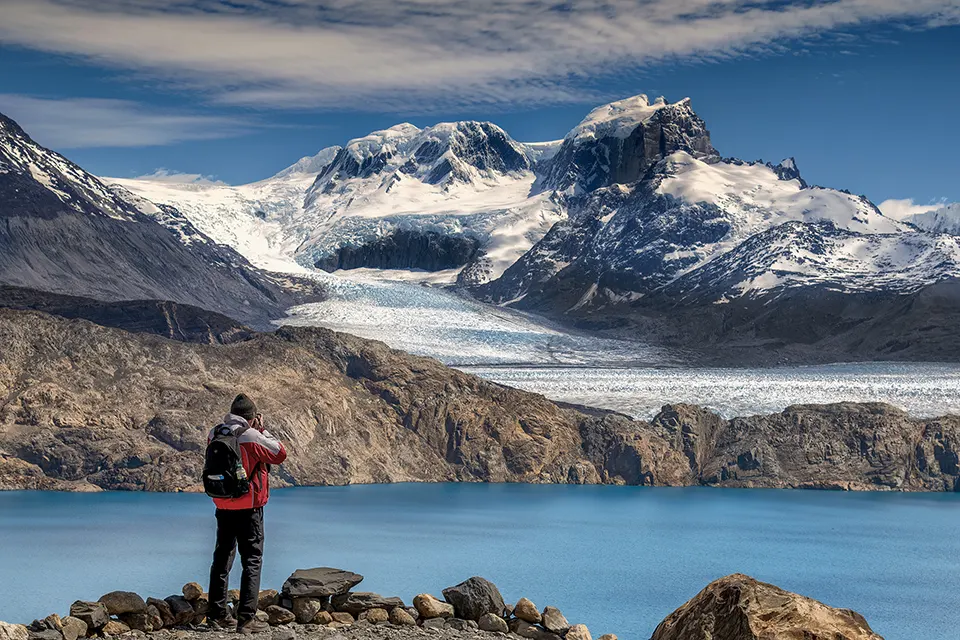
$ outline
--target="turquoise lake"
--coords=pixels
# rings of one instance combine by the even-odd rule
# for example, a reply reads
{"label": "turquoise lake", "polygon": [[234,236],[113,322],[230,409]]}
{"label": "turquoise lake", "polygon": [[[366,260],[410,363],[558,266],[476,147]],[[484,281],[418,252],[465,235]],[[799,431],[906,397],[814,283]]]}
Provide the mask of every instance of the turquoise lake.
{"label": "turquoise lake", "polygon": [[[739,571],[838,607],[855,608],[888,640],[956,639],[960,623],[960,498],[954,494],[847,493],[757,490],[454,484],[421,485],[403,484],[324,488],[276,490],[268,507],[264,587],[278,588],[295,568],[338,566],[367,576],[359,588],[402,597],[409,603],[419,591],[435,592],[477,574],[496,582],[508,602],[527,596],[539,606],[557,605],[572,622],[586,622],[595,636],[612,631],[627,640],[647,640],[658,622],[715,578]],[[205,495],[116,493],[91,494],[0,492],[0,620],[26,622],[53,612],[65,613],[74,599],[94,599],[113,589],[135,590],[145,596],[167,597],[191,579],[206,583],[214,532],[213,507]],[[237,586],[240,568],[236,566],[231,586]]]}

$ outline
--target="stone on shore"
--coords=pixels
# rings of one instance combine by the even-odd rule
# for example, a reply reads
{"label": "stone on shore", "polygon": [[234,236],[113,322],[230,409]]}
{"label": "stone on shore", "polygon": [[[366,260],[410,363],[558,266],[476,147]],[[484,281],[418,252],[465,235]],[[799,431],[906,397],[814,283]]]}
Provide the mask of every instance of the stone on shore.
{"label": "stone on shore", "polygon": [[592,640],[592,637],[586,625],[582,624],[577,624],[570,627],[565,636],[565,640]]}
{"label": "stone on shore", "polygon": [[373,609],[368,609],[360,613],[359,620],[365,620],[371,624],[375,624],[389,621],[389,614],[387,610],[382,608],[371,608]]}
{"label": "stone on shore", "polygon": [[206,615],[209,609],[209,595],[204,593],[190,603],[194,611],[193,624],[201,624],[206,617]]}
{"label": "stone on shore", "polygon": [[416,626],[416,619],[404,608],[398,607],[390,611],[388,620],[393,624],[401,626]]}
{"label": "stone on shore", "polygon": [[59,615],[55,613],[53,613],[44,618],[44,624],[48,629],[60,631],[63,627],[62,621]]}
{"label": "stone on shore", "polygon": [[311,622],[323,608],[324,603],[320,598],[306,597],[294,597],[292,603],[292,610],[299,624],[306,624]]}
{"label": "stone on shore", "polygon": [[294,622],[296,617],[292,611],[276,605],[272,605],[265,610],[269,618],[269,624],[272,626],[277,626]]}
{"label": "stone on shore", "polygon": [[258,599],[258,610],[265,610],[267,607],[280,604],[280,595],[275,589],[268,589],[266,590],[261,590]]}
{"label": "stone on shore", "polygon": [[319,625],[325,625],[330,623],[334,621],[331,613],[325,610],[319,610],[311,622],[312,624]]}
{"label": "stone on shore", "polygon": [[131,631],[130,627],[121,621],[109,620],[103,627],[101,630],[103,634],[112,636],[119,635],[130,632]]}
{"label": "stone on shore", "polygon": [[422,627],[425,629],[443,629],[446,623],[447,618],[438,617],[431,618],[423,620]]}
{"label": "stone on shore", "polygon": [[154,630],[150,617],[145,613],[125,613],[118,616],[121,622],[131,630],[135,630],[143,632],[150,632]]}
{"label": "stone on shore", "polygon": [[198,582],[191,582],[184,585],[182,589],[182,593],[185,599],[192,602],[194,600],[200,597],[203,593],[203,588]]}
{"label": "stone on shore", "polygon": [[109,615],[106,606],[100,602],[76,601],[70,606],[70,615],[79,619],[88,625],[88,631],[101,629],[109,622]]}
{"label": "stone on shore", "polygon": [[542,626],[553,633],[563,635],[571,626],[560,610],[554,607],[546,606],[542,613]]}
{"label": "stone on shore", "polygon": [[322,567],[318,568],[297,570],[283,583],[282,592],[291,597],[312,597],[321,598],[344,594],[357,585],[363,580],[363,576],[355,573],[334,568]]}
{"label": "stone on shore", "polygon": [[338,611],[347,612],[355,616],[357,616],[364,611],[376,608],[384,609],[388,611],[400,606],[402,609],[405,605],[399,597],[384,597],[379,594],[370,592],[349,592],[351,593],[341,594],[333,597],[331,602],[334,608]]}
{"label": "stone on shore", "polygon": [[288,627],[273,629],[271,636],[271,640],[295,640],[296,636],[296,630],[292,628]]}
{"label": "stone on shore", "polygon": [[149,597],[146,602],[148,609],[154,607],[161,619],[163,627],[171,627],[175,625],[176,621],[169,604],[165,600]]}
{"label": "stone on shore", "polygon": [[881,636],[874,633],[862,615],[851,610],[832,608],[817,601],[781,589],[741,574],[734,574],[714,581],[693,598],[668,616],[655,630],[651,640],[747,640],[791,638],[862,640],[882,640]]}
{"label": "stone on shore", "polygon": [[180,595],[174,595],[166,598],[165,601],[168,605],[174,618],[176,626],[190,624],[194,618],[195,614],[192,604]]}
{"label": "stone on shore", "polygon": [[502,596],[496,586],[491,582],[481,577],[474,576],[457,585],[443,590],[443,595],[446,601],[453,605],[455,614],[458,618],[477,621],[486,613],[502,614],[505,606]]}
{"label": "stone on shore", "polygon": [[28,628],[28,637],[32,640],[63,640],[62,634],[59,630],[46,628],[39,630],[33,630]]}
{"label": "stone on shore", "polygon": [[491,632],[509,633],[509,628],[506,622],[501,616],[491,613],[486,613],[479,619],[478,624],[480,630]]}
{"label": "stone on shore", "polygon": [[524,597],[519,600],[514,607],[513,615],[520,619],[530,623],[537,624],[541,622],[541,615],[539,611],[532,601]]}
{"label": "stone on shore", "polygon": [[472,629],[477,629],[478,625],[476,621],[462,619],[460,618],[450,618],[446,620],[444,627],[449,629],[453,629],[462,632],[468,631]]}
{"label": "stone on shore", "polygon": [[8,623],[0,621],[0,640],[27,640],[29,633],[25,625]]}
{"label": "stone on shore", "polygon": [[85,622],[73,616],[67,616],[61,620],[62,626],[61,632],[65,640],[77,640],[86,637],[88,628]]}
{"label": "stone on shore", "polygon": [[533,640],[539,640],[544,634],[553,635],[537,626],[518,618],[512,618],[509,623],[509,631],[521,637]]}
{"label": "stone on shore", "polygon": [[604,634],[599,637],[598,640],[618,640],[618,637],[614,634]]}
{"label": "stone on shore", "polygon": [[415,596],[413,603],[420,616],[425,619],[438,618],[448,618],[454,616],[454,605],[441,601],[432,595],[425,593]]}
{"label": "stone on shore", "polygon": [[143,598],[136,593],[125,591],[113,591],[100,597],[99,601],[105,605],[109,614],[113,616],[129,613],[141,613],[145,611],[147,605]]}
{"label": "stone on shore", "polygon": [[355,620],[353,615],[347,612],[336,611],[331,613],[334,622],[346,625],[354,624]]}

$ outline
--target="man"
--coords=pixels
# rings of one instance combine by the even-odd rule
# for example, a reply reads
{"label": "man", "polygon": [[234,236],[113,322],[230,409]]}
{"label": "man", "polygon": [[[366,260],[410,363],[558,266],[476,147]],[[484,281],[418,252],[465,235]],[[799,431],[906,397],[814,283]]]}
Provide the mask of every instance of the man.
{"label": "man", "polygon": [[[249,634],[269,631],[269,625],[256,620],[264,539],[263,508],[269,498],[269,465],[283,463],[287,456],[286,450],[280,441],[264,429],[262,418],[252,400],[242,393],[235,398],[223,424],[236,434],[241,453],[242,465],[250,482],[250,491],[239,498],[215,498],[217,526],[216,544],[210,576],[208,619],[210,626],[220,628],[236,628],[240,634]],[[242,579],[236,620],[229,616],[227,609],[228,580],[237,547],[240,554],[242,566]],[[212,439],[219,426],[209,434]]]}

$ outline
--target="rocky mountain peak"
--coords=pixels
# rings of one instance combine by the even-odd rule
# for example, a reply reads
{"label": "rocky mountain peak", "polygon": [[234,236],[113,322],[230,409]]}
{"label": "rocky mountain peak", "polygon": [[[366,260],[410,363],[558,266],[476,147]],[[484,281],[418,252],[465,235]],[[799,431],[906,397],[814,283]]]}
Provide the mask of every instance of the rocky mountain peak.
{"label": "rocky mountain peak", "polygon": [[651,103],[646,95],[640,95],[598,107],[589,113],[580,124],[568,133],[555,157],[544,169],[540,187],[545,190],[551,189],[572,194],[586,193],[613,184],[629,184],[640,180],[652,166],[674,151],[686,151],[696,157],[708,157],[718,155],[711,144],[705,124],[693,110],[688,98],[671,104],[661,97]]}
{"label": "rocky mountain peak", "polygon": [[342,148],[341,146],[335,145],[323,149],[313,156],[305,156],[292,165],[274,175],[273,178],[282,178],[299,174],[318,174],[324,171],[335,158]]}

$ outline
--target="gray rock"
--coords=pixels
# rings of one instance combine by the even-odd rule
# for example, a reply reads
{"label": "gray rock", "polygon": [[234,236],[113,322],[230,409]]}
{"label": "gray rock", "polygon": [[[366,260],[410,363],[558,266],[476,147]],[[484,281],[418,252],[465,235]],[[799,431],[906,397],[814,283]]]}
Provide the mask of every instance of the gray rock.
{"label": "gray rock", "polygon": [[132,630],[136,630],[146,632],[150,632],[154,630],[153,624],[150,616],[144,612],[145,613],[125,613],[118,616],[121,622],[127,626]]}
{"label": "gray rock", "polygon": [[121,621],[113,620],[109,620],[107,624],[101,630],[102,634],[110,636],[123,634],[131,631],[130,627]]}
{"label": "gray rock", "polygon": [[86,637],[87,633],[87,624],[78,618],[72,616],[68,616],[62,619],[62,629],[61,631],[65,640],[77,640]]}
{"label": "gray rock", "polygon": [[296,636],[296,632],[295,629],[288,627],[282,627],[273,629],[272,634],[272,640],[295,640]]}
{"label": "gray rock", "polygon": [[0,621],[0,640],[27,640],[29,633],[25,625],[13,624]]}
{"label": "gray rock", "polygon": [[538,627],[518,618],[510,620],[509,627],[510,631],[522,637],[530,639],[534,639],[538,638],[541,631]]}
{"label": "gray rock", "polygon": [[446,619],[445,628],[452,629],[463,632],[471,629],[470,621],[458,618],[451,618],[447,620]]}
{"label": "gray rock", "polygon": [[509,633],[509,629],[507,623],[502,617],[492,613],[487,613],[482,616],[477,624],[480,630],[491,632]]}
{"label": "gray rock", "polygon": [[124,591],[113,591],[100,597],[99,601],[105,605],[109,614],[113,616],[128,613],[143,613],[146,609],[146,603],[142,597],[135,593]]}
{"label": "gray rock", "polygon": [[292,597],[292,610],[298,623],[303,624],[311,622],[323,608],[323,602],[320,598],[306,597]]}
{"label": "gray rock", "polygon": [[207,612],[209,608],[209,598],[207,594],[202,594],[190,603],[194,611],[193,624],[201,624],[206,617]]}
{"label": "gray rock", "polygon": [[40,631],[30,630],[28,632],[30,640],[63,640],[63,636],[59,630],[51,629],[38,630]]}
{"label": "gray rock", "polygon": [[496,586],[491,582],[481,577],[473,577],[457,585],[443,590],[444,599],[454,607],[455,615],[460,618],[476,621],[486,613],[502,614],[505,606],[502,596]]}
{"label": "gray rock", "polygon": [[571,626],[560,610],[554,607],[548,606],[543,610],[542,617],[542,626],[553,633],[564,634]]}
{"label": "gray rock", "polygon": [[89,630],[98,630],[103,628],[109,620],[109,615],[106,606],[100,602],[76,601],[70,606],[70,615],[79,619],[86,623]]}
{"label": "gray rock", "polygon": [[183,596],[175,595],[165,599],[165,602],[170,606],[171,613],[174,618],[176,626],[185,625],[191,623],[195,615],[194,609],[190,602],[186,600]]}
{"label": "gray rock", "polygon": [[398,607],[405,607],[403,601],[397,597],[384,597],[378,594],[370,592],[353,592],[334,596],[332,599],[332,604],[337,611],[347,612],[355,616],[370,609],[381,608],[388,611]]}
{"label": "gray rock", "polygon": [[171,627],[176,624],[176,620],[172,612],[170,605],[164,600],[150,597],[152,598],[147,598],[147,608],[153,607],[156,609],[161,619],[163,627]]}
{"label": "gray rock", "polygon": [[291,597],[315,597],[320,598],[344,594],[363,580],[363,576],[336,568],[322,567],[310,569],[301,569],[294,572],[283,584],[282,592]]}
{"label": "gray rock", "polygon": [[267,608],[265,612],[266,612],[269,618],[269,624],[272,626],[277,626],[287,624],[294,622],[296,618],[292,611],[279,606],[274,605]]}
{"label": "gray rock", "polygon": [[436,617],[423,620],[422,627],[426,629],[443,629],[447,619],[440,617]]}
{"label": "gray rock", "polygon": [[355,623],[355,617],[351,614],[347,612],[340,612],[336,611],[331,613],[334,622],[341,624],[348,625]]}

